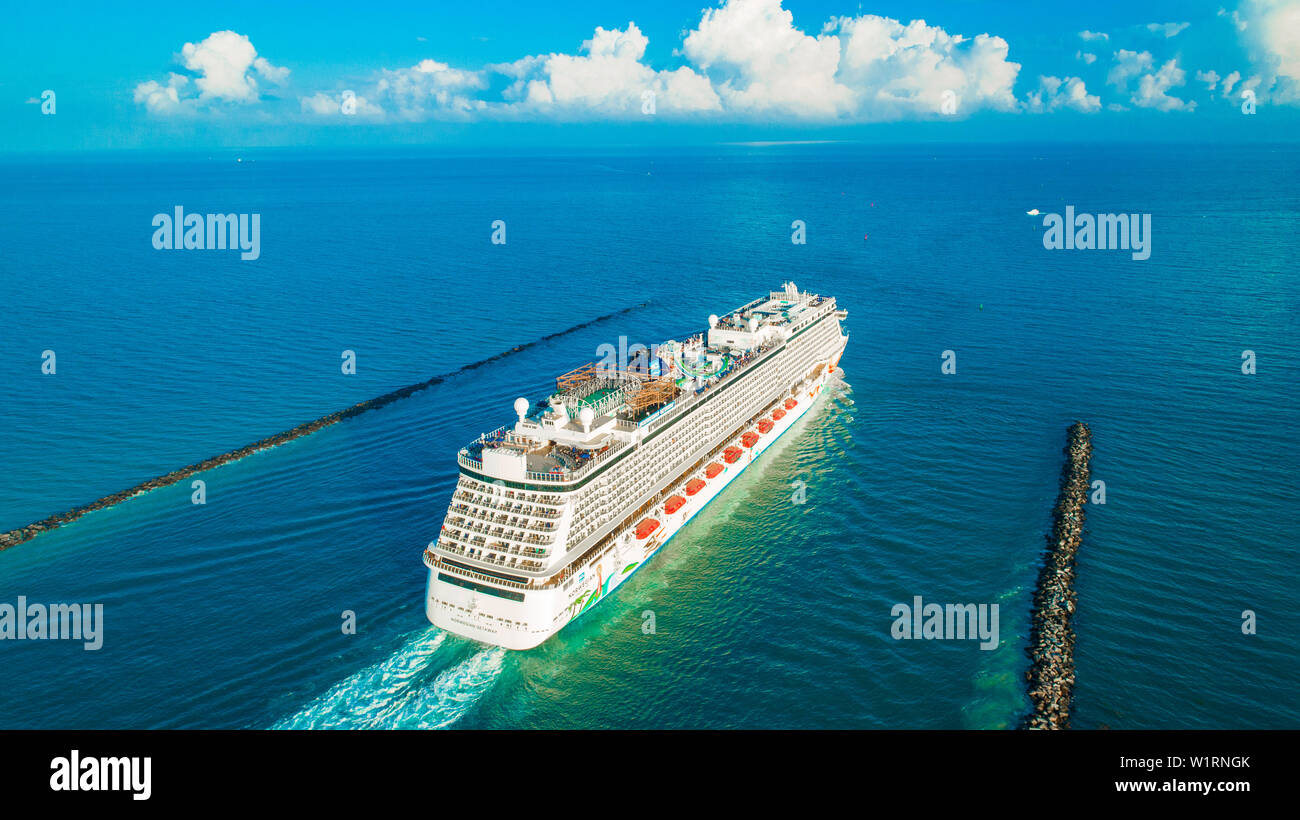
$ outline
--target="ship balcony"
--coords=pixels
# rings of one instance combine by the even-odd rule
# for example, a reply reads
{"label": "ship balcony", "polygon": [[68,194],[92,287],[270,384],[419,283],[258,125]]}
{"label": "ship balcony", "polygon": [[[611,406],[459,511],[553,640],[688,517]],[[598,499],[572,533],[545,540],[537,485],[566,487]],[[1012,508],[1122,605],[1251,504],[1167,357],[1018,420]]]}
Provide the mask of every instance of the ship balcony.
{"label": "ship balcony", "polygon": [[558,528],[554,520],[535,520],[526,513],[499,512],[496,507],[489,505],[483,505],[476,502],[469,502],[460,504],[452,504],[449,511],[489,523],[500,524],[505,524],[518,521],[519,524],[510,524],[541,532],[554,532]]}
{"label": "ship balcony", "polygon": [[530,503],[549,505],[557,508],[564,506],[564,500],[561,496],[555,495],[516,495],[515,491],[508,490],[504,493],[504,497],[509,500],[513,500],[519,498]]}
{"label": "ship balcony", "polygon": [[542,523],[535,525],[530,524],[527,520],[502,514],[502,515],[472,518],[482,524],[524,530],[531,532],[552,534],[558,531],[555,524]]}
{"label": "ship balcony", "polygon": [[547,537],[537,535],[514,529],[510,529],[502,526],[490,527],[448,523],[447,529],[461,534],[467,540],[472,540],[479,536],[488,537],[505,538],[522,543],[526,543],[547,546],[551,545],[555,539],[554,535]]}
{"label": "ship balcony", "polygon": [[524,556],[516,551],[503,549],[493,545],[476,548],[467,548],[462,545],[454,543],[448,544],[445,537],[437,542],[435,549],[482,565],[527,571],[539,571],[544,565],[544,561],[537,560],[537,556]]}
{"label": "ship balcony", "polygon": [[443,540],[448,539],[457,546],[472,550],[485,549],[506,552],[525,557],[544,557],[550,554],[551,542],[534,542],[519,538],[515,534],[498,532],[472,535],[465,531],[452,527],[448,527],[442,531]]}
{"label": "ship balcony", "polygon": [[[494,493],[488,489],[480,489],[463,485],[457,486],[457,492],[477,495],[487,499],[502,499],[506,502],[537,506],[558,511],[565,506],[564,498],[558,495],[537,494],[526,491],[519,491],[507,489],[503,492]],[[491,489],[495,489],[495,485],[491,485]]]}
{"label": "ship balcony", "polygon": [[453,498],[468,502],[484,508],[500,512],[512,513],[547,519],[558,519],[562,514],[560,510],[516,502],[508,503],[494,503],[490,500],[493,496],[461,490],[454,493]]}
{"label": "ship balcony", "polygon": [[482,574],[460,566],[450,566],[444,563],[432,549],[426,549],[424,553],[424,564],[432,570],[445,571],[451,574],[470,578],[493,585],[525,590],[530,588],[528,584],[520,583],[499,577]]}
{"label": "ship balcony", "polygon": [[[540,570],[544,563],[541,559],[548,557],[548,551],[524,547],[517,547],[498,542],[470,547],[457,541],[454,536],[445,534],[434,544],[433,549],[480,563],[532,571]],[[495,557],[489,558],[483,554],[490,551]]]}
{"label": "ship balcony", "polygon": [[534,560],[519,560],[515,558],[507,559],[503,557],[497,557],[495,558],[481,558],[475,559],[482,563],[509,569],[517,569],[529,571],[540,571],[544,565],[543,562]]}
{"label": "ship balcony", "polygon": [[489,544],[487,548],[495,552],[502,553],[526,559],[538,559],[547,557],[549,551],[535,547],[524,547],[502,541],[498,541]]}
{"label": "ship balcony", "polygon": [[481,520],[485,523],[509,528],[541,533],[553,533],[558,530],[555,524],[546,523],[532,524],[525,519],[521,519],[516,516],[508,516],[503,513],[494,517],[490,516]]}

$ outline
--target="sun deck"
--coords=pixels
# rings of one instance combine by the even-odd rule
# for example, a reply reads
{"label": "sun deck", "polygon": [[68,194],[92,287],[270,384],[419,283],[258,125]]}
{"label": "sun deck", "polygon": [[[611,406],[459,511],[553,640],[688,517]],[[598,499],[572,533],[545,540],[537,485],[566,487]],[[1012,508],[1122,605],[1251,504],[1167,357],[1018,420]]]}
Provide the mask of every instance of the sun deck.
{"label": "sun deck", "polygon": [[672,341],[642,352],[623,368],[587,363],[556,378],[556,390],[547,401],[534,405],[522,398],[516,401],[517,422],[484,435],[459,452],[458,461],[464,467],[492,477],[545,482],[571,482],[580,480],[606,461],[692,409],[715,390],[727,384],[794,335],[835,310],[834,300],[798,291],[791,285],[747,304],[726,317],[711,316],[708,331],[683,341]]}

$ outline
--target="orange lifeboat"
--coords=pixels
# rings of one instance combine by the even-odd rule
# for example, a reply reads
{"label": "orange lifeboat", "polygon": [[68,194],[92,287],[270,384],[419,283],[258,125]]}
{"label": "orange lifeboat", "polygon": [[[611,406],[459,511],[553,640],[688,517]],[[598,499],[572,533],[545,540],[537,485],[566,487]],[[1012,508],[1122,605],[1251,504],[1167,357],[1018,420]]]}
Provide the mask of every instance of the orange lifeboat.
{"label": "orange lifeboat", "polygon": [[685,504],[685,499],[679,495],[672,495],[665,504],[665,512],[669,514],[676,512],[679,509]]}
{"label": "orange lifeboat", "polygon": [[797,400],[793,398],[790,398],[785,401],[784,406],[786,410],[790,410],[794,408],[798,404]]}
{"label": "orange lifeboat", "polygon": [[698,478],[693,478],[686,486],[685,490],[688,495],[693,496],[706,486],[704,481]]}
{"label": "orange lifeboat", "polygon": [[784,418],[786,414],[785,410],[781,408],[777,408],[772,414],[772,418],[777,421],[779,421]]}
{"label": "orange lifeboat", "polygon": [[711,479],[715,477],[723,471],[723,466],[715,462],[709,464],[706,470],[706,478]]}
{"label": "orange lifeboat", "polygon": [[742,437],[742,443],[744,447],[753,448],[758,441],[759,435],[752,431],[748,431]]}
{"label": "orange lifeboat", "polygon": [[643,519],[638,525],[635,533],[638,540],[642,540],[648,537],[659,525],[658,521],[652,518]]}
{"label": "orange lifeboat", "polygon": [[740,457],[743,451],[738,447],[733,446],[727,448],[724,454],[724,460],[728,463],[735,463]]}
{"label": "orange lifeboat", "polygon": [[760,433],[765,434],[771,431],[773,427],[773,422],[768,419],[761,419],[758,424],[758,429]]}

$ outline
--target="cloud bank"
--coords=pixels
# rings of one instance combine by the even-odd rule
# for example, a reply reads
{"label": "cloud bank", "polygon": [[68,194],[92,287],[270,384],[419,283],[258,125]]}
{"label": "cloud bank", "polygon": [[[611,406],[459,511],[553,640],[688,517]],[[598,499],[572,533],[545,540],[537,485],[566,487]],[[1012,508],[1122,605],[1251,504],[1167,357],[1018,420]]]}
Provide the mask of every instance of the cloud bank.
{"label": "cloud bank", "polygon": [[[1068,67],[1021,84],[1023,98],[1015,95],[1021,64],[1011,60],[1009,42],[993,33],[958,34],[919,19],[908,22],[874,14],[834,17],[813,28],[801,27],[780,0],[729,0],[703,11],[694,26],[683,32],[667,68],[647,61],[649,39],[633,20],[614,28],[599,27],[571,53],[534,54],[478,68],[459,68],[431,58],[406,67],[382,68],[327,91],[316,88],[294,92],[299,117],[312,120],[366,122],[511,120],[568,122],[629,120],[650,115],[676,120],[725,122],[864,123],[968,116],[981,111],[1028,112],[1126,110],[1130,107],[1166,112],[1195,110],[1180,54],[1169,58],[1123,47],[1134,33],[1163,43],[1188,29],[1187,22],[1137,24],[1111,33],[1082,29],[1076,36],[1088,45],[1075,50],[1073,72],[1104,79],[1117,95],[1104,105]],[[219,30],[197,43],[184,43],[168,76],[140,82],[134,89],[134,101],[153,115],[170,116],[252,105],[266,98],[266,87],[287,85],[290,71],[260,56],[247,35]],[[1192,66],[1202,100],[1256,89],[1264,100],[1300,102],[1300,0],[1244,0],[1231,15],[1233,33],[1249,51],[1251,66],[1237,71]]]}
{"label": "cloud bank", "polygon": [[[671,69],[656,69],[645,60],[649,40],[634,22],[611,30],[599,27],[574,53],[536,54],[470,71],[428,59],[410,67],[381,69],[351,90],[317,91],[298,96],[301,113],[324,118],[351,116],[376,120],[539,119],[576,120],[631,118],[651,114],[673,118],[709,117],[734,121],[778,119],[823,122],[866,122],[949,115],[963,116],[984,109],[1010,111],[1022,108],[1013,90],[1021,65],[1010,60],[1007,40],[987,33],[960,35],[917,19],[908,23],[872,14],[830,19],[814,32],[801,29],[779,0],[728,0],[719,7],[706,9],[673,55],[683,64]],[[284,83],[289,73],[260,57],[246,36],[227,30],[183,47],[178,61],[186,71],[138,84],[134,100],[159,116],[225,104],[244,104],[259,98],[259,82]]]}

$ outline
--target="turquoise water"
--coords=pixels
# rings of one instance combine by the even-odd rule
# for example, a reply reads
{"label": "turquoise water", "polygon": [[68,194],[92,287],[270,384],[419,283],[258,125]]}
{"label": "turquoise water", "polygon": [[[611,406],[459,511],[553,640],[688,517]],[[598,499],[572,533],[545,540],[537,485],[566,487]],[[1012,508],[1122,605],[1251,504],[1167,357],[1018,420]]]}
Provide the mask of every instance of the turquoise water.
{"label": "turquoise water", "polygon": [[[0,554],[0,599],[105,604],[105,648],[86,653],[77,642],[0,642],[0,727],[1005,727],[1022,714],[1029,599],[1070,421],[1089,421],[1108,503],[1091,507],[1080,567],[1075,725],[1133,728],[1300,727],[1297,672],[1297,351],[1299,155],[1295,148],[1154,146],[874,147],[832,145],[511,157],[287,154],[0,161],[0,281],[3,285],[0,528],[16,527],[434,374],[456,374],[416,396],[206,474],[208,504],[191,505],[188,481],[145,495]],[[424,621],[422,547],[437,533],[455,477],[455,450],[475,435],[509,421],[515,396],[543,397],[554,376],[595,357],[598,345],[678,337],[789,278],[849,309],[844,383],[606,602],[535,651],[508,654],[441,633]],[[1151,259],[1110,251],[1045,251],[1031,208],[1059,212],[1076,210],[1153,214]],[[150,218],[179,204],[191,212],[260,212],[262,258],[240,263],[237,252],[154,251]],[[1001,647],[985,653],[972,641],[893,641],[891,607],[918,594],[933,602],[1001,603]],[[646,305],[460,373],[461,367],[618,309]],[[940,374],[940,352],[957,351],[957,375]],[[340,373],[341,350],[357,351],[357,374]],[[507,245],[489,243],[494,219],[507,221]],[[790,243],[792,220],[806,221],[808,244]],[[44,349],[57,351],[58,374],[41,375]],[[1241,634],[1244,609],[1257,613],[1258,635]],[[1244,349],[1256,351],[1258,373],[1239,372]],[[357,613],[358,635],[340,631],[343,610]],[[806,504],[792,504],[792,481],[806,481]],[[641,632],[644,611],[654,610],[657,632]]]}

